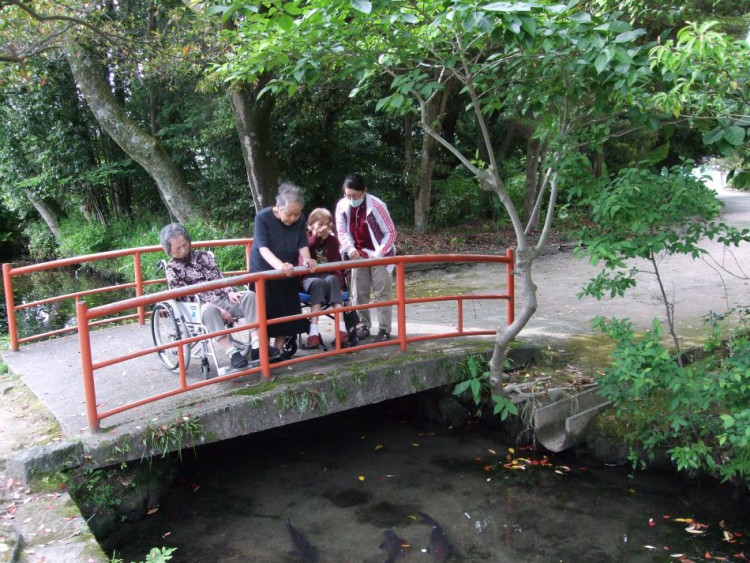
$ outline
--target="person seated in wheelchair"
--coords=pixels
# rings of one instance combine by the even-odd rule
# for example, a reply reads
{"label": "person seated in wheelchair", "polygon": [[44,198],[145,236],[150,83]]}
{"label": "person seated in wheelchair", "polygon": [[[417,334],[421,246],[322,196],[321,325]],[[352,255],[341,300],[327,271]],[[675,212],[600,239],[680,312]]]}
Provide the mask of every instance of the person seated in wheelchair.
{"label": "person seated in wheelchair", "polygon": [[[160,242],[170,259],[166,264],[165,271],[167,283],[170,289],[178,288],[223,278],[211,252],[191,249],[191,237],[185,228],[179,223],[172,223],[165,226],[160,232]],[[231,326],[235,317],[244,317],[246,323],[255,322],[256,316],[255,293],[250,291],[236,291],[232,288],[228,287],[204,292],[197,295],[201,303],[201,320],[209,333],[222,330],[227,326]],[[228,335],[216,337],[215,342],[225,351],[233,369],[244,369],[249,365],[246,357],[232,342]],[[250,355],[252,361],[259,360],[259,338],[257,329],[251,329],[250,334],[251,346]],[[274,359],[280,357],[280,352],[277,348],[269,347],[269,358]]]}
{"label": "person seated in wheelchair", "polygon": [[[308,229],[308,245],[311,257],[317,261],[318,265],[333,262],[341,261],[338,241],[333,232],[333,215],[325,208],[316,208],[309,214],[307,223]],[[319,312],[324,304],[329,304],[335,308],[341,308],[343,304],[342,288],[346,285],[343,271],[310,274],[302,279],[300,283],[303,292],[311,296],[311,312]],[[310,349],[317,349],[322,345],[318,325],[319,316],[310,318],[310,325],[309,334],[305,348]],[[338,330],[342,347],[348,344],[348,335],[343,313],[339,317],[339,325]]]}

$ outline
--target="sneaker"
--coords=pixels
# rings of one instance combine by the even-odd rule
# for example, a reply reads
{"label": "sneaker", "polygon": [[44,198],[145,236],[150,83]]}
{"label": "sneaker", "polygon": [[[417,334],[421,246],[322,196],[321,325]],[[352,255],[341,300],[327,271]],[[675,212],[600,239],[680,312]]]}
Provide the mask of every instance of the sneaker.
{"label": "sneaker", "polygon": [[348,345],[349,337],[347,332],[343,331],[339,331],[339,335],[341,344],[342,347],[346,347]]}
{"label": "sneaker", "polygon": [[377,335],[377,341],[380,342],[384,342],[390,340],[390,333],[388,332],[384,329],[380,329]]}
{"label": "sneaker", "polygon": [[361,325],[357,330],[357,336],[358,340],[362,340],[366,339],[370,336],[370,332],[368,327],[365,325]]}
{"label": "sneaker", "polygon": [[317,335],[310,335],[307,339],[305,349],[316,349],[320,348],[321,344],[321,340],[320,336],[316,334]]}
{"label": "sneaker", "polygon": [[230,360],[230,364],[233,369],[243,369],[248,367],[248,363],[247,359],[243,356],[241,352],[237,351],[231,356]]}
{"label": "sneaker", "polygon": [[[272,360],[279,358],[282,355],[279,349],[270,345],[268,349],[269,351],[269,359]],[[258,361],[260,358],[259,348],[252,348],[250,353],[250,357],[252,361]]]}

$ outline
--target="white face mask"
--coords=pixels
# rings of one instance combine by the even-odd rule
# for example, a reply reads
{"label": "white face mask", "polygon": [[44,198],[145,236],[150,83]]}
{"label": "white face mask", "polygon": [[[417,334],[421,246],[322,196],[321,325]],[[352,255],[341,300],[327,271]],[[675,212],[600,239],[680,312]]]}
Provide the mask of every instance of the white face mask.
{"label": "white face mask", "polygon": [[364,199],[364,197],[361,198],[352,200],[353,199],[348,200],[351,207],[355,208],[359,206],[363,203]]}

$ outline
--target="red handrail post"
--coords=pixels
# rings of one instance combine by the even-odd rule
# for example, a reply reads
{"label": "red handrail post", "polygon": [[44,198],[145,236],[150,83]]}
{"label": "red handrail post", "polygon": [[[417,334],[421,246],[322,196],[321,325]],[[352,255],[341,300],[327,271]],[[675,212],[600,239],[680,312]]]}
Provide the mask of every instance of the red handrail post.
{"label": "red handrail post", "polygon": [[18,351],[19,349],[14,299],[12,279],[11,272],[12,268],[10,263],[3,263],[2,267],[6,306],[7,311],[8,327],[10,346],[12,351]]}
{"label": "red handrail post", "polygon": [[396,266],[396,292],[398,304],[397,305],[397,314],[398,332],[400,344],[400,349],[403,353],[407,350],[406,317],[406,306],[405,301],[406,297],[405,282],[405,262],[399,261]]}
{"label": "red handrail post", "polygon": [[[135,252],[133,257],[134,261],[134,275],[136,286],[136,296],[140,297],[144,295],[143,286],[143,282],[141,258],[141,252]],[[146,317],[145,306],[141,306],[137,307],[138,313],[139,324],[144,326]]]}
{"label": "red handrail post", "polygon": [[80,353],[83,385],[86,406],[86,410],[89,429],[92,433],[98,433],[100,424],[97,411],[95,387],[92,360],[90,336],[87,314],[87,304],[83,301],[77,301],[76,306],[77,325],[79,338],[79,349]]}
{"label": "red handrail post", "polygon": [[515,258],[513,249],[508,249],[506,253],[508,260],[506,271],[507,284],[509,298],[507,318],[507,323],[509,327],[514,321],[515,290],[514,283],[514,276]]}
{"label": "red handrail post", "polygon": [[270,368],[270,359],[268,354],[269,348],[266,304],[265,291],[266,293],[265,280],[262,278],[256,281],[254,286],[256,295],[256,319],[258,323],[258,333],[260,346],[259,351],[259,355],[261,367],[261,372],[264,380],[269,381],[271,377]]}

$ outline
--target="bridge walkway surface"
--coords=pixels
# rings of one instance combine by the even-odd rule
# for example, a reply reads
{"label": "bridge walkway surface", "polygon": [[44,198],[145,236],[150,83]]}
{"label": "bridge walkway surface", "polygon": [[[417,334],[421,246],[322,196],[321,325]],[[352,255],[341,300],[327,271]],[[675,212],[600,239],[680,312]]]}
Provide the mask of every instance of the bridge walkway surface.
{"label": "bridge walkway surface", "polygon": [[[455,380],[457,366],[467,355],[491,350],[491,337],[438,338],[456,330],[456,306],[447,307],[441,302],[408,304],[407,337],[438,336],[437,340],[410,342],[405,352],[400,351],[397,332],[392,333],[392,346],[354,350],[346,354],[314,360],[318,351],[298,350],[292,361],[308,356],[312,362],[272,364],[270,381],[262,380],[260,372],[221,381],[123,411],[103,419],[99,433],[89,431],[78,338],[76,334],[21,346],[20,351],[4,353],[8,366],[39,399],[60,425],[61,439],[48,446],[19,453],[8,461],[8,471],[24,480],[32,472],[79,465],[84,455],[103,466],[151,455],[153,447],[144,436],[152,429],[175,423],[186,415],[200,422],[202,431],[191,446],[239,436],[440,386]],[[154,353],[95,370],[97,409],[101,412],[178,389],[180,374],[168,370]],[[149,321],[144,326],[135,323],[97,329],[90,332],[92,359],[94,363],[154,347]],[[450,265],[447,269],[414,272],[409,276],[412,293],[428,294],[436,290],[476,293],[474,269]],[[507,301],[489,300],[463,303],[463,331],[494,331],[507,317]],[[194,358],[186,373],[188,385],[204,382],[199,362]],[[486,265],[494,278],[492,292],[498,293],[498,276],[504,277],[504,264]],[[319,323],[331,342],[333,321],[324,317]],[[212,376],[217,374],[212,362]]]}
{"label": "bridge walkway surface", "polygon": [[[443,385],[454,379],[456,366],[470,354],[492,352],[492,337],[448,338],[409,344],[405,353],[396,346],[371,349],[273,369],[271,383],[259,382],[259,373],[212,385],[112,416],[103,421],[102,432],[94,435],[87,431],[77,339],[71,336],[25,346],[4,356],[10,367],[48,408],[60,424],[64,442],[76,444],[77,458],[84,450],[102,464],[117,462],[123,457],[138,458],[144,454],[143,434],[148,425],[165,424],[187,414],[201,417],[204,442],[234,437]],[[577,335],[593,335],[592,320],[597,316],[629,318],[637,329],[649,329],[654,317],[664,320],[664,308],[657,298],[656,276],[639,273],[638,285],[623,298],[608,299],[578,298],[581,288],[598,270],[566,249],[552,248],[535,262],[534,281],[538,288],[538,310],[517,339],[523,344],[552,347]],[[704,241],[712,260],[694,260],[685,256],[666,257],[659,266],[675,302],[676,332],[687,345],[706,336],[707,330],[701,318],[709,311],[724,312],[731,306],[746,305],[750,281],[742,266],[750,263],[750,245],[744,244],[728,253],[718,242]],[[121,403],[174,387],[177,375],[167,370],[153,354],[124,364],[117,364],[96,373],[97,399],[103,409],[111,399]],[[498,291],[498,274],[503,265],[478,263],[408,272],[407,287],[411,294],[449,293],[486,294]],[[152,346],[150,327],[134,324],[92,331],[92,350],[105,349],[110,356]],[[450,333],[456,321],[456,308],[437,303],[409,305],[407,335]],[[464,330],[496,329],[505,320],[506,304],[501,301],[464,302]],[[721,220],[741,228],[750,227],[750,193],[719,191],[725,206]],[[201,380],[196,361],[190,365],[189,383]],[[524,305],[525,295],[516,294],[516,312]],[[720,274],[716,264],[722,264],[734,272]],[[26,473],[29,464],[24,461],[19,472]],[[299,350],[297,356],[315,353]]]}

